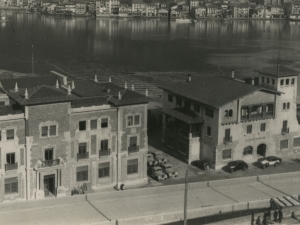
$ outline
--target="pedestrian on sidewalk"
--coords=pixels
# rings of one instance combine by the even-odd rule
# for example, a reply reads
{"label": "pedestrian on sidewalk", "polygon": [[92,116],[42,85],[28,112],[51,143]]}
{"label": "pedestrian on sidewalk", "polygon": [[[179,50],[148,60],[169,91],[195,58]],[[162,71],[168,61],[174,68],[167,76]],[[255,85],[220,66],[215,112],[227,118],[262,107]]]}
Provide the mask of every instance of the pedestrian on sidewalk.
{"label": "pedestrian on sidewalk", "polygon": [[271,217],[267,217],[266,223],[267,225],[272,224],[273,224],[273,220],[272,222]]}
{"label": "pedestrian on sidewalk", "polygon": [[282,222],[283,214],[281,209],[279,209],[278,213],[279,219],[278,220],[280,224]]}
{"label": "pedestrian on sidewalk", "polygon": [[278,213],[277,210],[275,210],[273,215],[274,217],[274,221],[277,221],[278,217]]}
{"label": "pedestrian on sidewalk", "polygon": [[256,225],[261,225],[260,216],[258,216],[258,218],[256,220]]}

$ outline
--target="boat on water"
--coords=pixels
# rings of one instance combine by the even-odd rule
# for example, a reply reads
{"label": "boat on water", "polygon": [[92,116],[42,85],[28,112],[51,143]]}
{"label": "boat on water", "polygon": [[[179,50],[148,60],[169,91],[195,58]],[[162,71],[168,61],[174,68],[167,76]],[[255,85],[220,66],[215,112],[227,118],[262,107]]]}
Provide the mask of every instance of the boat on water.
{"label": "boat on water", "polygon": [[190,23],[194,22],[192,19],[188,18],[177,18],[176,21],[178,23]]}

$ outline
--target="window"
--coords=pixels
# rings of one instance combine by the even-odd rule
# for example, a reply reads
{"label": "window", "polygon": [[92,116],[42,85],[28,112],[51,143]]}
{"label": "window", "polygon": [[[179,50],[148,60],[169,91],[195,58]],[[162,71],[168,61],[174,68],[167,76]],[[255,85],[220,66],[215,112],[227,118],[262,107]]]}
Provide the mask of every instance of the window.
{"label": "window", "polygon": [[231,136],[230,133],[231,135],[230,129],[225,129],[225,141],[230,141],[231,137]]}
{"label": "window", "polygon": [[265,77],[262,77],[262,83],[265,83]]}
{"label": "window", "polygon": [[56,125],[52,125],[51,127],[50,125],[50,136],[56,136]]}
{"label": "window", "polygon": [[269,78],[266,78],[267,82],[268,85],[270,82]]}
{"label": "window", "polygon": [[291,80],[291,84],[294,85],[295,81],[295,79],[293,77]]}
{"label": "window", "polygon": [[128,126],[135,126],[140,125],[140,115],[137,115],[133,116],[128,116],[127,118],[128,122]]}
{"label": "window", "polygon": [[79,124],[79,130],[81,131],[86,130],[86,121],[80,121]]}
{"label": "window", "polygon": [[246,146],[248,147],[244,148],[243,155],[252,155],[253,149],[251,146]]}
{"label": "window", "polygon": [[108,140],[107,139],[105,140],[101,140],[100,146],[101,144],[101,150],[108,150]]}
{"label": "window", "polygon": [[289,79],[286,79],[286,85],[289,85]]}
{"label": "window", "polygon": [[171,147],[172,147],[174,142],[172,137],[170,136],[168,136],[167,139],[167,145]]}
{"label": "window", "polygon": [[233,110],[231,108],[229,111],[229,115],[227,116],[232,117],[233,117]]}
{"label": "window", "polygon": [[261,132],[265,132],[266,128],[266,123],[261,123],[260,130]]}
{"label": "window", "polygon": [[94,130],[97,129],[97,119],[93,119],[95,120],[91,120],[90,123],[90,130]]}
{"label": "window", "polygon": [[287,109],[290,109],[290,103],[288,101],[287,105]]}
{"label": "window", "polygon": [[78,152],[80,154],[86,153],[87,149],[87,143],[79,143],[79,147]]}
{"label": "window", "polygon": [[207,136],[211,136],[211,127],[209,126],[207,126]]}
{"label": "window", "polygon": [[0,106],[4,106],[5,104],[5,102],[4,101],[0,101]]}
{"label": "window", "polygon": [[287,149],[288,147],[288,140],[287,139],[285,140],[281,140],[280,143],[280,149],[282,150],[283,149]]}
{"label": "window", "polygon": [[283,86],[284,84],[284,79],[281,79],[280,81],[280,85]]}
{"label": "window", "polygon": [[287,129],[287,127],[288,121],[286,120],[284,121],[283,122],[283,129]]}
{"label": "window", "polygon": [[11,194],[18,193],[18,181],[17,177],[12,177],[14,178],[6,178],[5,181],[5,195]]}
{"label": "window", "polygon": [[76,168],[77,182],[82,181],[88,181],[88,166],[81,166],[83,167],[78,167]]}
{"label": "window", "polygon": [[200,105],[198,104],[194,104],[194,111],[198,112],[199,114],[200,112]]}
{"label": "window", "polygon": [[42,128],[42,132],[41,136],[43,137],[47,137],[48,135],[48,128],[49,127],[45,126],[43,127]]}
{"label": "window", "polygon": [[169,94],[168,96],[168,100],[169,102],[173,102],[173,96]]}
{"label": "window", "polygon": [[268,104],[266,107],[266,112],[271,113],[273,113],[273,104]]}
{"label": "window", "polygon": [[206,113],[205,111],[206,116],[208,116],[212,118],[213,118],[213,110],[208,108],[206,108]]}
{"label": "window", "polygon": [[275,85],[275,81],[276,80],[272,79],[272,85]]}
{"label": "window", "polygon": [[6,160],[7,164],[15,164],[15,153],[10,153],[6,154]]}
{"label": "window", "polygon": [[128,160],[127,163],[127,174],[133,174],[138,173],[138,159],[131,159],[133,160]]}
{"label": "window", "polygon": [[252,133],[252,125],[247,125],[247,132],[248,134]]}
{"label": "window", "polygon": [[184,106],[186,109],[191,109],[190,102],[189,101],[185,101]]}
{"label": "window", "polygon": [[244,107],[243,109],[242,107],[242,117],[244,118],[248,117],[249,113],[249,108],[248,107]]}
{"label": "window", "polygon": [[296,137],[298,138],[294,138],[294,144],[293,142],[294,146],[295,147],[300,147],[300,137]]}
{"label": "window", "polygon": [[[101,121],[101,128],[107,128],[108,126],[108,118],[102,118]],[[131,120],[131,122],[132,122],[132,121]]]}
{"label": "window", "polygon": [[222,153],[222,159],[231,159],[231,149],[225,149],[227,150],[223,150]]}
{"label": "window", "polygon": [[129,147],[136,147],[137,145],[137,136],[131,136],[129,139]]}
{"label": "window", "polygon": [[7,140],[13,140],[14,138],[14,130],[12,129],[8,130],[7,131]]}
{"label": "window", "polygon": [[181,107],[182,105],[182,99],[177,97],[176,100],[176,106]]}
{"label": "window", "polygon": [[99,164],[98,169],[98,178],[100,178],[109,177],[110,165],[110,164],[108,161],[107,163],[103,163]]}
{"label": "window", "polygon": [[53,160],[53,148],[48,148],[50,149],[45,149],[45,155],[44,153],[45,159],[45,161]]}
{"label": "window", "polygon": [[283,110],[287,109],[286,108],[286,103],[283,103]]}

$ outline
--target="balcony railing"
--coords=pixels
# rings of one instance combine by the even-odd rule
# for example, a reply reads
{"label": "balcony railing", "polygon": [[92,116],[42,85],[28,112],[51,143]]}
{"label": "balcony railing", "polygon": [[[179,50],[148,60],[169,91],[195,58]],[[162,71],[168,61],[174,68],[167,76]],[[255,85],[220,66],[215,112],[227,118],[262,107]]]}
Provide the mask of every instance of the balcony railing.
{"label": "balcony railing", "polygon": [[284,135],[285,134],[289,133],[289,128],[282,128],[281,133],[282,134]]}
{"label": "balcony railing", "polygon": [[232,141],[232,136],[228,137],[224,137],[223,139],[223,143],[226,144],[233,142]]}
{"label": "balcony railing", "polygon": [[86,159],[89,158],[89,152],[85,152],[87,153],[78,153],[77,156],[77,161],[82,159]]}
{"label": "balcony railing", "polygon": [[200,137],[200,132],[193,132],[195,133],[191,133],[191,137],[194,138]]}
{"label": "balcony railing", "polygon": [[11,164],[5,164],[5,171],[15,170],[18,169],[18,163],[15,163]]}
{"label": "balcony railing", "polygon": [[132,147],[128,147],[128,152],[129,154],[139,152],[139,146],[136,146]]}
{"label": "balcony railing", "polygon": [[48,160],[42,161],[42,163],[41,167],[50,167],[60,165],[59,159],[54,159],[56,160]]}
{"label": "balcony railing", "polygon": [[273,113],[273,111],[269,111],[271,112],[266,112],[257,114],[247,115],[241,115],[241,121],[255,120],[258,119],[266,119],[274,116]]}
{"label": "balcony railing", "polygon": [[111,155],[110,154],[110,149],[106,149],[108,150],[99,150],[99,158],[102,157]]}

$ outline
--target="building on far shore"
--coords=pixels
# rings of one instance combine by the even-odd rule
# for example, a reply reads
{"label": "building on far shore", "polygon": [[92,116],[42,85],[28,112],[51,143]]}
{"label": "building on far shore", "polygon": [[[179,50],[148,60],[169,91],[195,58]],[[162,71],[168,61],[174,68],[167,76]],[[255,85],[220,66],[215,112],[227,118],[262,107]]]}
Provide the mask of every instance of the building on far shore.
{"label": "building on far shore", "polygon": [[181,83],[160,87],[164,90],[163,99],[163,119],[162,140],[168,152],[188,163],[199,159],[208,158],[212,163],[213,169],[220,169],[231,160],[242,160],[251,163],[262,157],[270,155],[286,156],[296,154],[300,149],[300,135],[299,124],[297,120],[297,80],[298,72],[282,66],[278,65],[273,67],[260,70],[256,86],[253,79],[249,84],[233,77],[210,76],[188,77],[187,81]]}
{"label": "building on far shore", "polygon": [[56,73],[52,76],[42,77],[31,77],[1,80],[0,105],[0,202],[5,201],[39,199],[47,197],[55,197],[68,196],[82,191],[91,192],[114,187],[118,189],[122,184],[126,186],[146,184],[147,180],[147,153],[148,149],[147,128],[147,108],[148,98],[129,89],[125,83],[124,89],[110,82],[99,83],[97,77],[93,80],[82,79],[69,81],[66,76]]}

